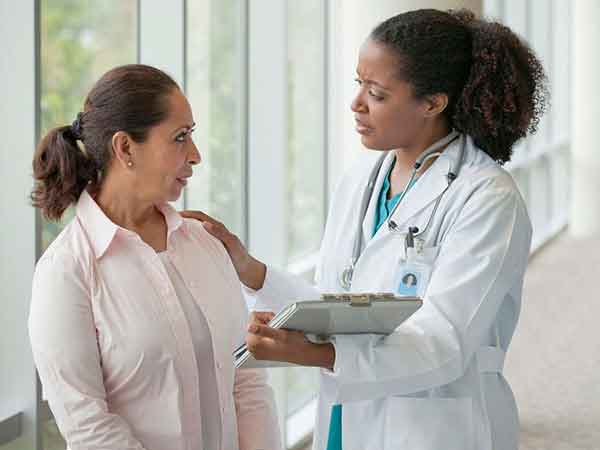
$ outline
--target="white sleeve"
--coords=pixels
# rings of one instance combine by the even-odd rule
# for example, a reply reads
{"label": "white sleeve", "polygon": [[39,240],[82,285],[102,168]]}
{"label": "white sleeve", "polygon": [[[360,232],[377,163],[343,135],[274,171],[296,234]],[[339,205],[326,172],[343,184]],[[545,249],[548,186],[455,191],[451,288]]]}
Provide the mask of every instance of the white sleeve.
{"label": "white sleeve", "polygon": [[271,266],[267,266],[266,276],[263,286],[260,290],[255,291],[243,285],[244,294],[254,299],[256,302],[253,309],[257,311],[272,311],[277,313],[288,305],[297,301],[306,300],[315,300],[320,298],[320,292],[317,287],[301,277],[275,268]]}
{"label": "white sleeve", "polygon": [[421,309],[389,336],[336,336],[334,344],[336,353],[334,370],[322,372],[336,388],[333,401],[340,402],[367,400],[393,395],[405,395],[448,384],[463,375],[475,352],[481,345],[485,345],[485,337],[494,322],[500,306],[510,289],[522,280],[528,259],[531,236],[531,226],[519,194],[514,190],[494,188],[476,192],[464,207],[442,245]]}
{"label": "white sleeve", "polygon": [[122,417],[108,411],[96,335],[96,331],[91,309],[89,289],[85,281],[80,266],[69,254],[45,258],[39,262],[34,275],[29,323],[29,330],[34,358],[47,400],[56,420],[59,429],[71,450],[143,450],[142,445],[133,435],[129,426]]}

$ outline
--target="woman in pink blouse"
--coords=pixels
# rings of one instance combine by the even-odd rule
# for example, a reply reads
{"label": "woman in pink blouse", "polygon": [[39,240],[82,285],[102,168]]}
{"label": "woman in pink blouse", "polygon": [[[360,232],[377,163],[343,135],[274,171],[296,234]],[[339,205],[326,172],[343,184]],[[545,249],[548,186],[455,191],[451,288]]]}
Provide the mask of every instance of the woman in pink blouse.
{"label": "woman in pink blouse", "polygon": [[32,195],[33,204],[49,219],[59,219],[70,205],[76,205],[76,215],[39,260],[34,277],[29,327],[34,356],[45,393],[59,428],[71,450],[217,450],[278,450],[281,446],[272,393],[260,370],[235,370],[231,353],[244,339],[248,315],[237,276],[225,249],[195,221],[183,218],[166,203],[177,199],[201,156],[190,137],[195,125],[189,104],[176,83],[165,73],[149,66],[131,65],[112,69],[97,82],[72,125],[53,129],[41,140],[33,161],[35,185]]}

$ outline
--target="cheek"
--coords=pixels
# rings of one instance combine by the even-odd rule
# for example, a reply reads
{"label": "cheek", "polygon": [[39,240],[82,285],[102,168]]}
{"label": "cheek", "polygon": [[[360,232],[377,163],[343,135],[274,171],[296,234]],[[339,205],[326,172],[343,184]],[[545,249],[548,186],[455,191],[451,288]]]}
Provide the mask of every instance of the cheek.
{"label": "cheek", "polygon": [[400,107],[395,107],[381,108],[377,111],[383,130],[382,130],[386,135],[399,137],[413,134],[414,131],[419,127],[420,117],[418,110],[411,105],[403,105]]}
{"label": "cheek", "polygon": [[182,151],[181,148],[175,147],[166,150],[161,159],[159,170],[160,170],[164,178],[176,178],[185,162],[185,152]]}

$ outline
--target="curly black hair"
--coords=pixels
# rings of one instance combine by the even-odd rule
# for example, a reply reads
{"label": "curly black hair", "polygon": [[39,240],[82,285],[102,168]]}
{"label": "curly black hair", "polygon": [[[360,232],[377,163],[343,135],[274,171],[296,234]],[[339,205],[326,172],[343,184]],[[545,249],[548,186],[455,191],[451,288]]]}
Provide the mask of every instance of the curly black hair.
{"label": "curly black hair", "polygon": [[449,101],[445,113],[452,127],[471,136],[476,145],[501,164],[510,160],[515,142],[536,130],[541,116],[545,111],[549,96],[546,76],[542,65],[531,48],[507,27],[496,22],[478,19],[469,10],[445,11],[422,9],[397,15],[384,21],[372,31],[370,38],[395,52],[399,61],[398,77],[410,83],[417,99],[440,93],[447,93]]}

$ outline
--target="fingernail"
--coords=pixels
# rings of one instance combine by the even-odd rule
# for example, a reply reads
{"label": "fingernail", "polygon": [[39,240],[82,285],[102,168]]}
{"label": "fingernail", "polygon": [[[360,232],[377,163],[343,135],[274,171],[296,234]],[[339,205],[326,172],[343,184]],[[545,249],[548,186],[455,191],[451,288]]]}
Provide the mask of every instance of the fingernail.
{"label": "fingernail", "polygon": [[248,330],[248,331],[252,333],[256,333],[258,331],[258,327],[256,325],[253,324],[249,325]]}

